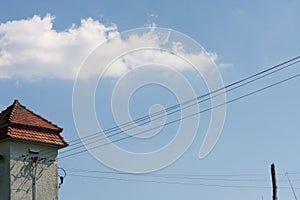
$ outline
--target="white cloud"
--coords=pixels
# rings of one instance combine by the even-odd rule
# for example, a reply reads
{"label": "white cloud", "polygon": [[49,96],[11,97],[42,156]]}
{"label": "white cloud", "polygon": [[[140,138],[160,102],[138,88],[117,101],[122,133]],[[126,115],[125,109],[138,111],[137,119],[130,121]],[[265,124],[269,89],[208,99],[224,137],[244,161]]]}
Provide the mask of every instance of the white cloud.
{"label": "white cloud", "polygon": [[67,30],[59,32],[53,29],[54,16],[48,15],[43,18],[35,15],[31,18],[23,20],[12,21],[0,24],[0,78],[21,77],[26,79],[51,77],[65,79],[73,79],[77,72],[81,63],[92,50],[100,43],[117,32],[116,26],[106,26],[90,18],[81,21],[81,25],[77,27],[74,25]]}
{"label": "white cloud", "polygon": [[[11,21],[0,24],[0,78],[20,78],[28,80],[48,78],[69,79],[74,79],[82,63],[92,51],[100,44],[108,39],[119,35],[116,25],[107,26],[96,20],[90,18],[81,20],[80,26],[72,25],[69,29],[62,31],[57,31],[53,29],[54,16],[50,15],[42,17],[36,15],[31,18],[21,20]],[[109,76],[118,76],[132,68],[148,62],[158,63],[172,66],[180,70],[187,69],[187,65],[185,61],[167,52],[161,51],[145,50],[126,55],[116,61],[111,67],[107,74]],[[136,44],[141,42],[148,43],[152,46],[160,47],[157,40],[158,38],[150,34],[134,35],[125,40],[120,38],[111,43],[105,43],[105,51],[102,57],[104,59],[113,52],[118,52]],[[185,58],[199,62],[206,66],[211,65],[211,60],[215,61],[217,58],[216,54],[206,54],[202,52],[197,54],[185,53],[184,49],[180,43],[174,43],[172,49],[175,53],[179,52],[183,53]],[[97,61],[100,62],[98,66],[102,66],[101,63],[101,58]],[[91,70],[89,73],[94,74]]]}

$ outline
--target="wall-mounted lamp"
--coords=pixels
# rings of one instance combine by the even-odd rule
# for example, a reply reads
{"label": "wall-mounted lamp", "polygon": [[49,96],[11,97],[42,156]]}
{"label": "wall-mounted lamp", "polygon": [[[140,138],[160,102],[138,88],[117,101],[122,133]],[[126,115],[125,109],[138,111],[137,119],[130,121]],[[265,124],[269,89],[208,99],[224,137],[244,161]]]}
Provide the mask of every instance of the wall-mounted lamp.
{"label": "wall-mounted lamp", "polygon": [[29,153],[32,154],[39,154],[40,150],[39,149],[29,148]]}

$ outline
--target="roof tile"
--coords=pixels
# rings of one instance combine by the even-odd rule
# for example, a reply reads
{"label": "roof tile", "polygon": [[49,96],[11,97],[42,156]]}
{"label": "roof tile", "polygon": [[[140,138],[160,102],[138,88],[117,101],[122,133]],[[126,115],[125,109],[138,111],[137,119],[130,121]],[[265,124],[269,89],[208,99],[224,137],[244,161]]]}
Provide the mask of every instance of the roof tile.
{"label": "roof tile", "polygon": [[7,109],[0,113],[0,139],[11,138],[15,139],[48,144],[64,147],[68,145],[64,138],[60,134],[63,129],[52,123],[40,116],[31,111],[24,106],[19,103],[16,99],[13,104],[7,108]]}

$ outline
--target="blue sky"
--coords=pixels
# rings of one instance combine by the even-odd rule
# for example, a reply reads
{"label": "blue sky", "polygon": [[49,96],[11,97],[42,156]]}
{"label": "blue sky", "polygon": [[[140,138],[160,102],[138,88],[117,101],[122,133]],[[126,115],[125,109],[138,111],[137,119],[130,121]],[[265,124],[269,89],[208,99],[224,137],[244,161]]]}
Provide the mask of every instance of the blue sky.
{"label": "blue sky", "polygon": [[[201,1],[192,0],[184,2],[174,1],[146,1],[40,1],[3,1],[0,8],[0,87],[1,91],[0,108],[4,109],[17,99],[24,105],[64,128],[63,136],[69,141],[78,138],[72,111],[72,95],[75,78],[80,66],[92,50],[109,36],[128,30],[147,26],[153,23],[158,27],[169,28],[180,32],[192,38],[200,44],[212,55],[221,74],[225,85],[258,72],[295,56],[299,54],[300,15],[298,11],[300,2],[295,0],[277,1]],[[68,174],[59,194],[60,199],[175,199],[221,199],[271,199],[269,168],[271,163],[275,162],[279,175],[279,187],[289,187],[286,177],[281,174],[289,171],[294,188],[300,188],[299,175],[300,162],[297,158],[300,147],[299,125],[300,113],[298,106],[300,98],[299,87],[300,79],[295,79],[283,84],[231,104],[227,106],[227,115],[221,137],[212,152],[203,160],[198,159],[198,152],[209,124],[210,112],[201,115],[198,133],[192,145],[182,157],[170,166],[154,173],[174,175],[170,178],[146,176],[132,176],[119,174],[102,164],[87,152],[59,160],[59,166],[65,168]],[[139,89],[133,96],[129,106],[133,117],[147,115],[150,105],[159,104],[166,106],[178,103],[171,92],[155,85]],[[111,84],[117,83],[118,69],[104,80],[104,85],[98,88],[96,96],[97,102],[96,107],[98,119],[105,129],[115,126],[110,107]],[[299,64],[227,94],[227,98],[231,99],[299,73]],[[179,125],[175,124],[165,128],[164,133],[170,133],[166,137],[161,136],[151,141],[125,140],[119,143],[121,147],[140,152],[151,150],[161,146],[169,140]],[[195,76],[193,71],[185,74],[198,96],[208,91],[201,77]],[[292,191],[288,188],[279,188],[279,198],[293,199]],[[71,170],[72,168],[97,171],[114,172],[104,174],[92,172],[86,173]],[[173,174],[193,175],[193,179],[181,179]],[[220,175],[218,176],[204,176],[207,180],[194,179],[200,175]],[[73,176],[71,174],[98,177],[104,178],[93,178]],[[211,104],[207,103],[199,106],[206,109]],[[173,184],[184,182],[193,184]],[[175,115],[170,120],[180,116]],[[300,190],[295,190],[298,195]]]}

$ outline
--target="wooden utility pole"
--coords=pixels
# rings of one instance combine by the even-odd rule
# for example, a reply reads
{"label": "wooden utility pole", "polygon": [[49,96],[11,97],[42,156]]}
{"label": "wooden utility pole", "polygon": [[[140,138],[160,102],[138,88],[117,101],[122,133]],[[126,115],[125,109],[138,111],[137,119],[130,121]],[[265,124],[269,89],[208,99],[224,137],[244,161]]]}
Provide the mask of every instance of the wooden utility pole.
{"label": "wooden utility pole", "polygon": [[277,194],[277,190],[276,175],[275,168],[275,164],[273,164],[275,163],[271,164],[271,175],[272,179],[273,195],[273,200],[278,200]]}

